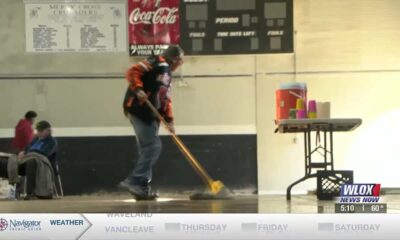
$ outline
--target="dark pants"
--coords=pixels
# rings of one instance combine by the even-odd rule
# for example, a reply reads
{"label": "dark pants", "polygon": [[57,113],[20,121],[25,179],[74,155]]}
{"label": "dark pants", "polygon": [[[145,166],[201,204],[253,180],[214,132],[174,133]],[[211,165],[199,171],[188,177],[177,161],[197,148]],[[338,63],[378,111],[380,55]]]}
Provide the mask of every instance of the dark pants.
{"label": "dark pants", "polygon": [[8,164],[8,159],[6,158],[0,158],[0,177],[3,178],[8,178],[8,172],[7,168]]}
{"label": "dark pants", "polygon": [[[26,193],[29,194],[34,194],[36,179],[36,174],[37,166],[36,162],[34,159],[30,160],[29,160],[23,164],[19,165],[18,170],[18,174],[21,176],[25,176],[27,180]],[[0,159],[0,177],[4,178],[8,178],[8,170],[7,172],[8,159]],[[22,190],[23,184],[19,183],[17,187],[18,191],[22,193]]]}
{"label": "dark pants", "polygon": [[[26,182],[26,192],[29,196],[30,195],[34,194],[34,192],[36,184],[36,177],[37,165],[36,160],[32,159],[30,160],[29,160],[23,164],[25,168],[25,176],[27,181]],[[23,174],[22,176],[24,176]]]}
{"label": "dark pants", "polygon": [[162,146],[160,138],[158,134],[159,127],[159,123],[155,120],[148,123],[132,115],[128,115],[133,126],[136,136],[139,158],[130,176],[128,176],[127,181],[134,185],[139,185],[144,191],[148,191],[148,185],[152,179],[152,169],[159,157],[161,152]]}

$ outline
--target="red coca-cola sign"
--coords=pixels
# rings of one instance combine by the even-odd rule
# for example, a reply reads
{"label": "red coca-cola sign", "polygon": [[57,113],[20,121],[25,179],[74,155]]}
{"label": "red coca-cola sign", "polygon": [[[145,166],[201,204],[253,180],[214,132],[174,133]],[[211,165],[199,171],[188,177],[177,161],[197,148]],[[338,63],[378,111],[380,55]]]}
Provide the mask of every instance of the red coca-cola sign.
{"label": "red coca-cola sign", "polygon": [[178,44],[180,40],[179,6],[180,0],[128,0],[129,19],[129,31],[130,55],[147,55],[158,54],[163,49],[172,44]]}

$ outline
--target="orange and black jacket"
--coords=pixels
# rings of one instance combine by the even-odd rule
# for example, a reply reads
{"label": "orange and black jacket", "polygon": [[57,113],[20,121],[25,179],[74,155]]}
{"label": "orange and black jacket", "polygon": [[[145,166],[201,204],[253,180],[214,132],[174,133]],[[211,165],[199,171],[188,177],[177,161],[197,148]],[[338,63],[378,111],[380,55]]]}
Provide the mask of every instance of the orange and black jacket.
{"label": "orange and black jacket", "polygon": [[154,115],[145,103],[137,101],[136,92],[140,89],[144,91],[148,96],[148,98],[152,104],[156,107],[167,122],[173,122],[172,105],[170,96],[171,82],[171,71],[169,65],[163,57],[159,56],[152,56],[134,65],[127,71],[126,78],[129,83],[129,86],[126,92],[123,105],[125,114],[131,114],[141,119],[146,122],[150,122],[156,119]]}

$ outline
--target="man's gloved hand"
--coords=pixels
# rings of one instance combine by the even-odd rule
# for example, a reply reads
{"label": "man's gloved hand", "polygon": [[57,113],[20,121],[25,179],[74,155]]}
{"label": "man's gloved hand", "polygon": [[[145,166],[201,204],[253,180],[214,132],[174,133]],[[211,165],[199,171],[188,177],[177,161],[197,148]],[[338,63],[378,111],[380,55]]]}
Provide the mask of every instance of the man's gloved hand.
{"label": "man's gloved hand", "polygon": [[139,101],[139,102],[143,103],[148,97],[146,93],[142,90],[138,90],[136,93],[137,98]]}
{"label": "man's gloved hand", "polygon": [[175,133],[174,123],[173,122],[169,122],[168,121],[167,126],[173,134],[174,133]]}

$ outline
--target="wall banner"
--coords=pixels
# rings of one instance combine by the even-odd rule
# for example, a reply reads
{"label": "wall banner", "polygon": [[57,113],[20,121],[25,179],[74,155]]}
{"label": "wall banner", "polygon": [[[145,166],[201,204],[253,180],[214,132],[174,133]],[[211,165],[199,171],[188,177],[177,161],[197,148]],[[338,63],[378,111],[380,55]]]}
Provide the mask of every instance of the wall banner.
{"label": "wall banner", "polygon": [[180,44],[180,27],[179,10],[180,0],[128,0],[129,38],[129,51],[131,56],[138,56],[158,54],[170,44]]}
{"label": "wall banner", "polygon": [[126,2],[96,2],[84,1],[80,2],[50,1],[25,1],[25,18],[26,52],[126,52],[127,47],[126,38]]}

